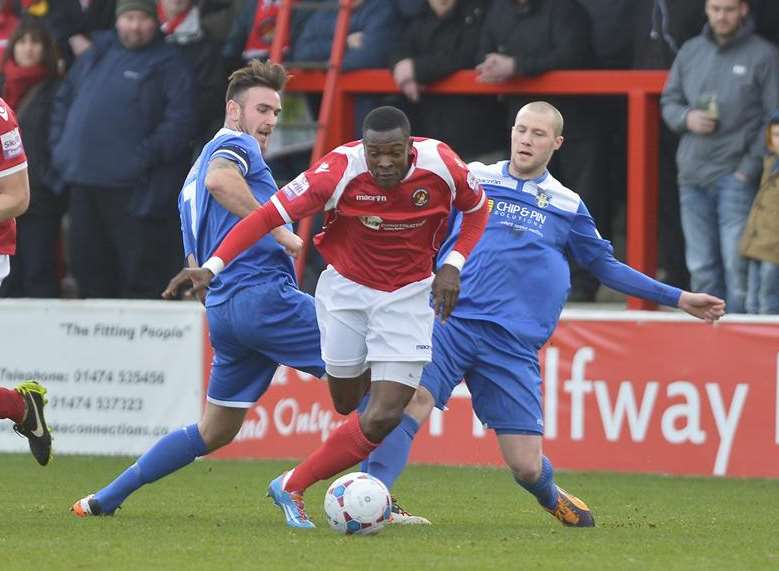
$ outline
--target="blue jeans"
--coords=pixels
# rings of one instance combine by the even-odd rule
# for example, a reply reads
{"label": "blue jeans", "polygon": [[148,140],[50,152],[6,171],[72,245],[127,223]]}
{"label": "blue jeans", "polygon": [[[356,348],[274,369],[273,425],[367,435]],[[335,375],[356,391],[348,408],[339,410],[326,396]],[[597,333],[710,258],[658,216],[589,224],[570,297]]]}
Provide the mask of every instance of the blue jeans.
{"label": "blue jeans", "polygon": [[759,314],[779,314],[779,265],[767,261],[749,260],[748,281],[748,286],[746,302],[746,309],[748,313]]}
{"label": "blue jeans", "polygon": [[733,175],[728,175],[719,178],[707,185],[680,185],[681,220],[686,244],[686,261],[691,277],[691,287],[693,291],[706,292],[725,299],[729,313],[744,313],[747,287],[747,260],[740,254],[739,245],[757,188],[750,184],[742,182]]}

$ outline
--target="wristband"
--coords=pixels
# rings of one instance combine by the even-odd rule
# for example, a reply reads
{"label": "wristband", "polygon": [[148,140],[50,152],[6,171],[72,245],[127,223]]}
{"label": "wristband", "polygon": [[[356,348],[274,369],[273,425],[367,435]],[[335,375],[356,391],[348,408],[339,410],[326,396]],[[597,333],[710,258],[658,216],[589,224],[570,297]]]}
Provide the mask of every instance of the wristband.
{"label": "wristband", "polygon": [[208,269],[215,277],[223,270],[225,265],[222,259],[218,257],[214,256],[206,261],[202,266],[203,269]]}
{"label": "wristband", "polygon": [[443,263],[450,265],[458,269],[458,271],[462,271],[466,258],[459,252],[453,249],[447,256]]}

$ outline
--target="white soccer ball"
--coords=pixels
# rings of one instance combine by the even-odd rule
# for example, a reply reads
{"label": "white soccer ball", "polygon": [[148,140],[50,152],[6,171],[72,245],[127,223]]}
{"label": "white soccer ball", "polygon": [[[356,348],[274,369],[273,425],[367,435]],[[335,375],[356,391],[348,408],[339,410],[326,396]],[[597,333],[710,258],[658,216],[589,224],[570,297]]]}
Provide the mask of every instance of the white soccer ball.
{"label": "white soccer ball", "polygon": [[389,491],[381,481],[366,473],[354,472],[343,476],[334,481],[327,490],[324,501],[324,508],[328,523],[334,531],[344,534],[373,534],[381,530],[391,517],[391,497]]}

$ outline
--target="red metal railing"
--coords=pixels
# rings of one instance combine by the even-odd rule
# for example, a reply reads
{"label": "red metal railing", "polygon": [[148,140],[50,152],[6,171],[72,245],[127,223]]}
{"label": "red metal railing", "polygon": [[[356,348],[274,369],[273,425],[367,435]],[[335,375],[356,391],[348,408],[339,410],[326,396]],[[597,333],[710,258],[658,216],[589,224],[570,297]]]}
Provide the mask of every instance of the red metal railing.
{"label": "red metal railing", "polygon": [[[657,231],[659,115],[658,97],[666,80],[666,71],[554,71],[532,78],[522,78],[498,85],[477,83],[474,71],[458,72],[426,88],[428,92],[437,94],[506,95],[518,94],[549,95],[622,95],[627,97],[628,104],[627,225],[627,262],[633,267],[651,276],[655,275],[657,267]],[[390,72],[385,70],[362,70],[342,74],[334,89],[332,113],[326,135],[326,149],[330,149],[350,140],[354,131],[353,97],[358,94],[398,93]],[[321,92],[325,84],[325,73],[317,71],[293,70],[294,77],[286,90],[292,92]],[[653,305],[643,300],[630,298],[627,306],[632,309],[652,309]],[[308,242],[310,235],[309,231],[300,235]]]}

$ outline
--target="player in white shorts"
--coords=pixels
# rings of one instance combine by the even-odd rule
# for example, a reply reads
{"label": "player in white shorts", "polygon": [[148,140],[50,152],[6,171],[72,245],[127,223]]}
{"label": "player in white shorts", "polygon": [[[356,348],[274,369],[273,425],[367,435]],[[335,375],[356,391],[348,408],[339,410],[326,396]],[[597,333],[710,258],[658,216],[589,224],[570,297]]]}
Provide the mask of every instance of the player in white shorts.
{"label": "player in white shorts", "polygon": [[[434,315],[445,321],[458,299],[460,270],[482,233],[488,214],[484,192],[459,157],[445,144],[437,140],[411,137],[408,119],[398,108],[382,106],[368,114],[363,125],[363,139],[335,149],[275,194],[267,204],[236,225],[202,268],[184,270],[171,282],[171,288],[191,279],[195,290],[204,288],[231,260],[273,228],[324,210],[326,214],[323,230],[314,242],[329,265],[320,277],[315,296],[322,352],[335,409],[342,414],[352,413],[370,387],[370,397],[364,414],[351,414],[319,449],[295,468],[272,481],[268,492],[283,511],[290,527],[314,527],[303,509],[302,494],[308,487],[360,462],[400,423],[405,408],[419,384],[423,367],[430,361]],[[431,261],[447,233],[453,207],[464,214],[461,234],[451,253],[433,278]]]}

